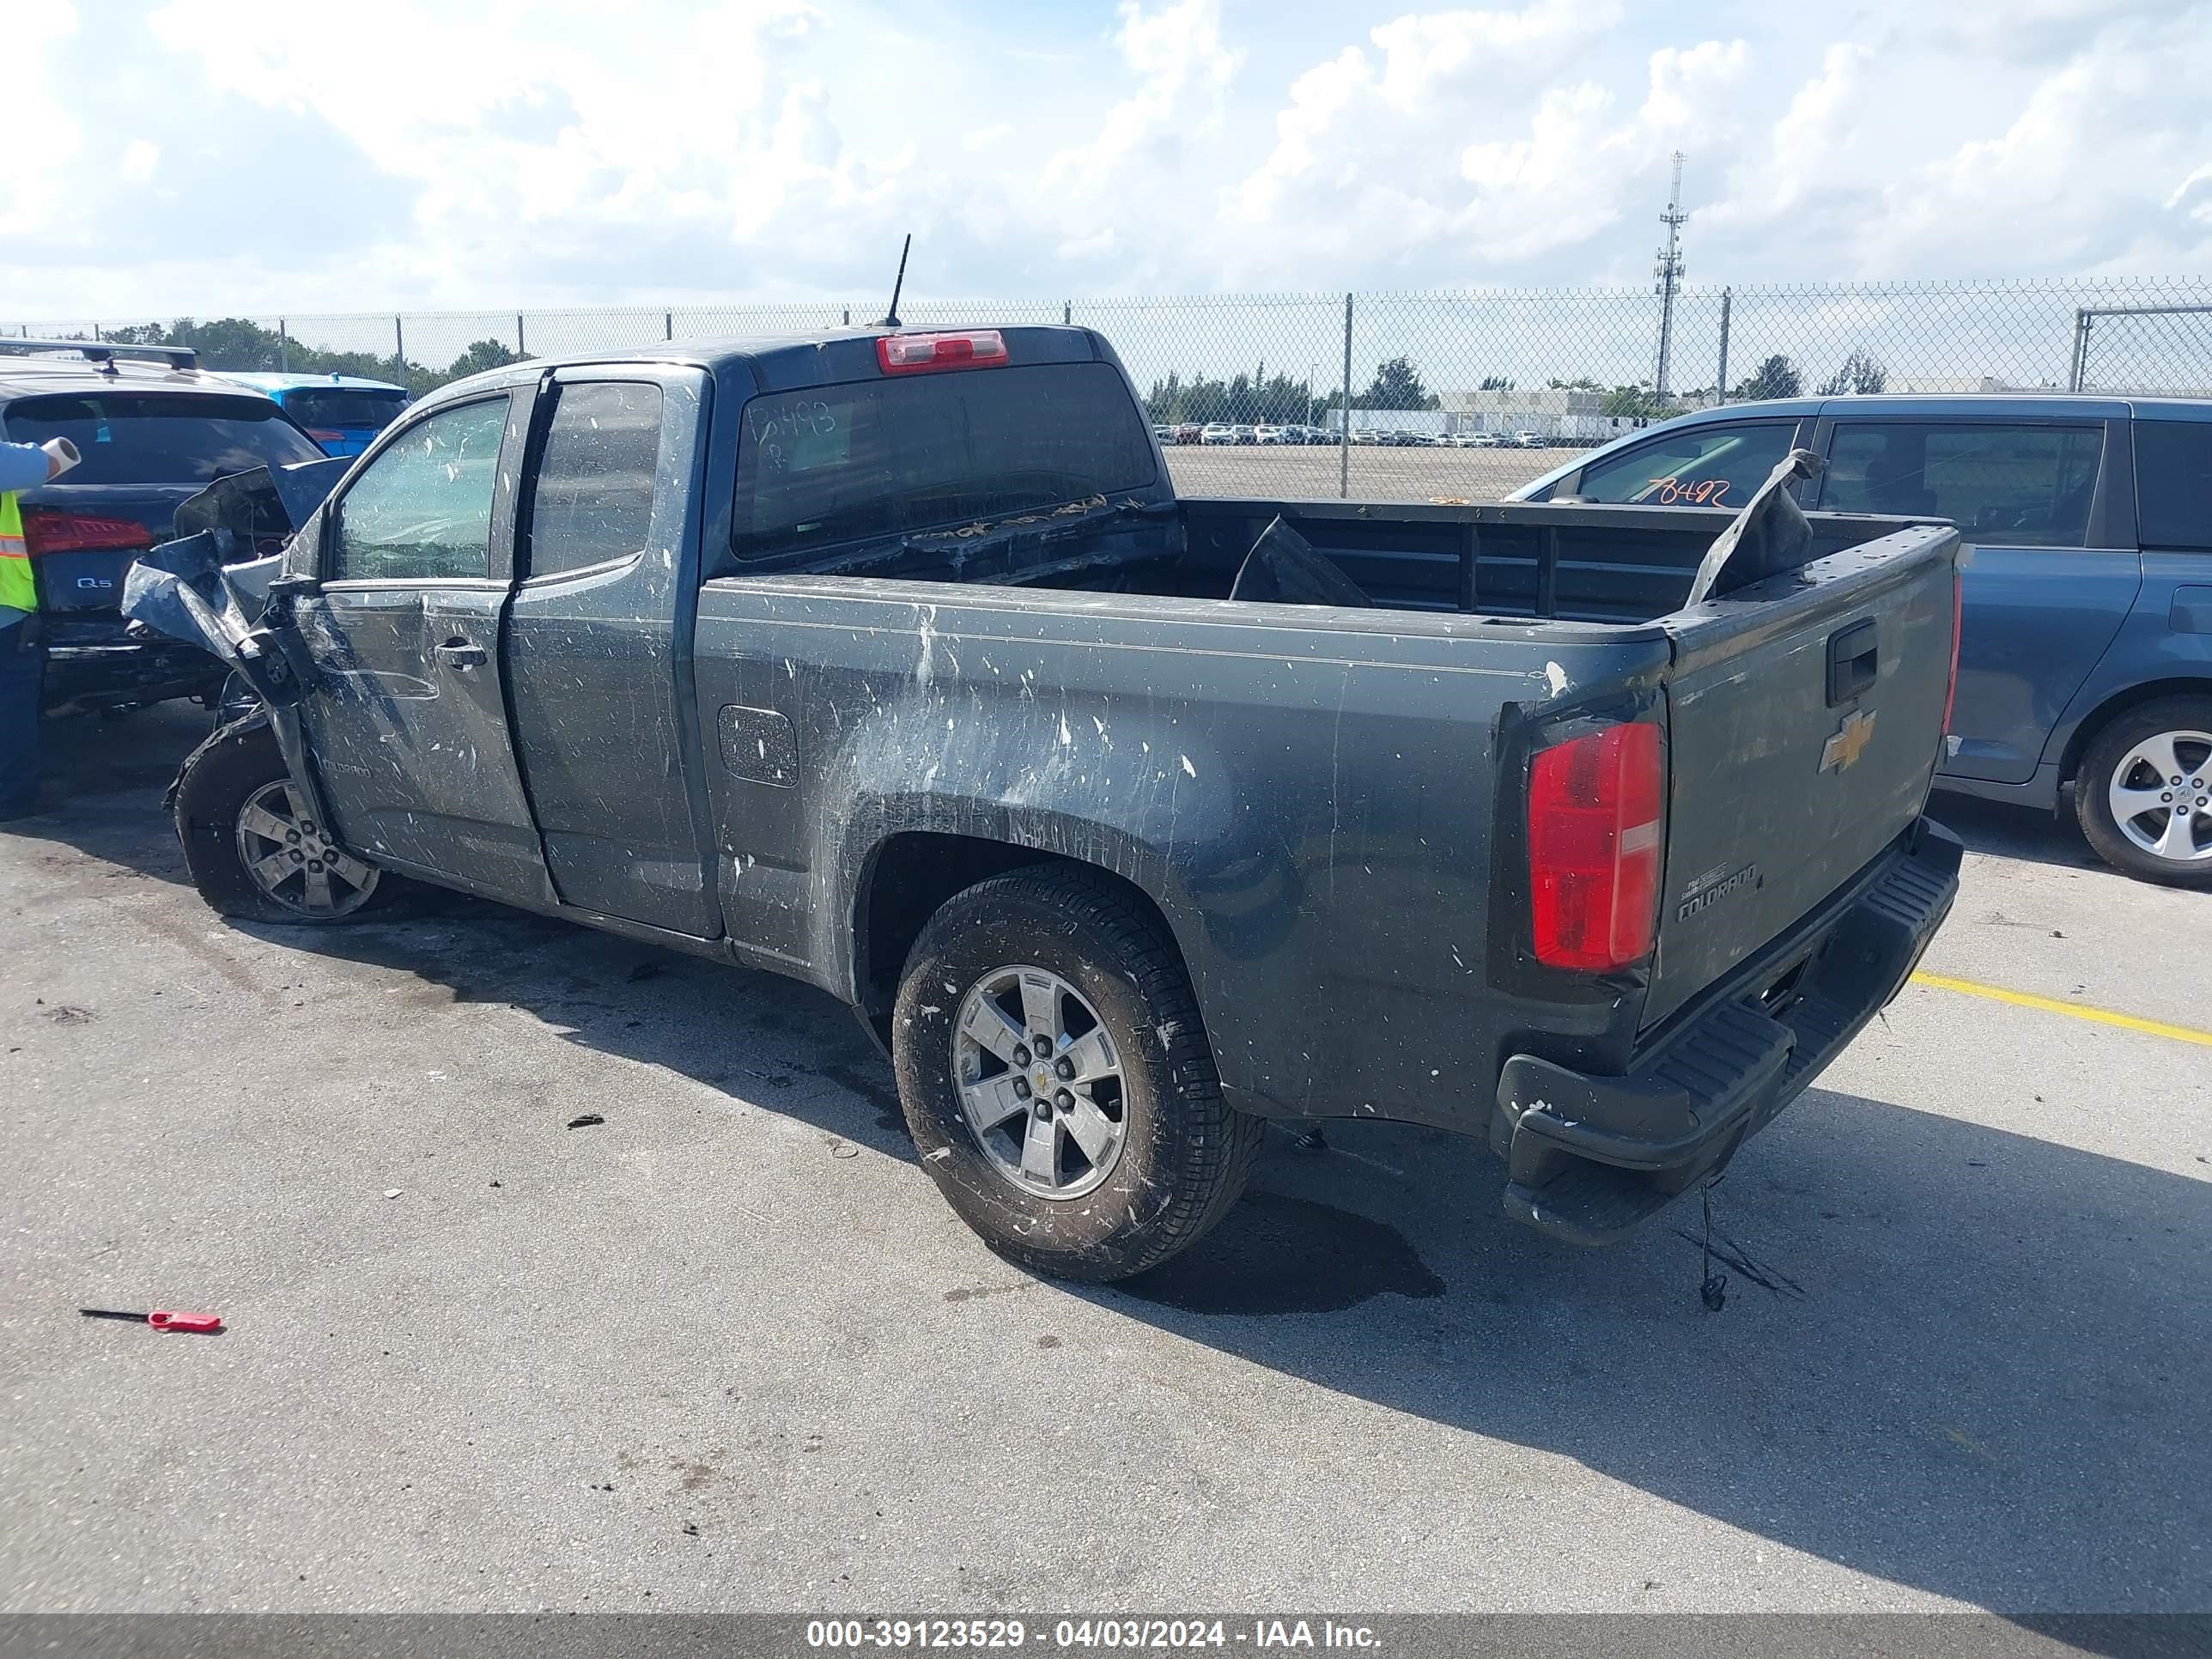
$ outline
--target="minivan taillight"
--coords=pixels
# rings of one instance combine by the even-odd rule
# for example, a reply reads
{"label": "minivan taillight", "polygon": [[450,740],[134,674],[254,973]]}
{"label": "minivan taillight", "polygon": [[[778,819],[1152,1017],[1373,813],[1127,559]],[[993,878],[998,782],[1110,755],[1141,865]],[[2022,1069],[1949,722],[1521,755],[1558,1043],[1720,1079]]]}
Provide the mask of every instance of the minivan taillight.
{"label": "minivan taillight", "polygon": [[1664,765],[1660,729],[1649,722],[1620,724],[1541,750],[1533,758],[1528,805],[1528,843],[1534,954],[1541,963],[1558,968],[1593,972],[1620,968],[1647,956],[1654,944],[1662,863]]}
{"label": "minivan taillight", "polygon": [[1942,732],[1948,737],[1952,729],[1953,713],[1958,675],[1963,617],[1962,577],[1954,569],[1954,617],[1949,663],[1949,672],[1942,726]]}
{"label": "minivan taillight", "polygon": [[28,507],[21,513],[26,550],[33,555],[101,550],[128,550],[147,549],[154,545],[154,537],[143,525],[131,520],[45,507]]}

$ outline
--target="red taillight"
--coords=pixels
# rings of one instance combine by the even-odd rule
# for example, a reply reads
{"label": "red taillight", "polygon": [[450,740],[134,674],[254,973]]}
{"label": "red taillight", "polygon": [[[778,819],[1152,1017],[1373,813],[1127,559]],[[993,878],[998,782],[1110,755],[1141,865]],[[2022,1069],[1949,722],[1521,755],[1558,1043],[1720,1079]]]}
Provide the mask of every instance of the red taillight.
{"label": "red taillight", "polygon": [[345,434],[341,431],[325,428],[307,428],[307,435],[319,443],[326,443],[344,441]]}
{"label": "red taillight", "polygon": [[1532,764],[1528,808],[1528,836],[1534,953],[1547,966],[1579,970],[1611,970],[1647,956],[1655,939],[1662,847],[1663,759],[1659,728],[1650,723],[1616,725],[1539,751]]}
{"label": "red taillight", "polygon": [[1962,578],[1954,570],[1954,617],[1949,663],[1949,672],[1942,731],[1947,735],[1950,734],[1958,675],[1963,617]]}
{"label": "red taillight", "polygon": [[100,550],[123,550],[150,548],[155,541],[148,528],[134,520],[41,507],[26,508],[21,515],[27,550],[33,555]]}
{"label": "red taillight", "polygon": [[908,333],[878,337],[876,346],[880,368],[889,374],[1005,365],[1009,358],[1001,334],[996,329],[945,333]]}

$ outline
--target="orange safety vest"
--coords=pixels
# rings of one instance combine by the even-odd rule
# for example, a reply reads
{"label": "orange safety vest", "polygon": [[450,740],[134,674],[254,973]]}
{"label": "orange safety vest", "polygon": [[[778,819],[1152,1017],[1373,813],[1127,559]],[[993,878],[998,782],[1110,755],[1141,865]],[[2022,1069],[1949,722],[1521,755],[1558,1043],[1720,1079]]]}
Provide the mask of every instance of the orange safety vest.
{"label": "orange safety vest", "polygon": [[0,606],[26,612],[38,610],[38,599],[17,496],[13,493],[0,493]]}

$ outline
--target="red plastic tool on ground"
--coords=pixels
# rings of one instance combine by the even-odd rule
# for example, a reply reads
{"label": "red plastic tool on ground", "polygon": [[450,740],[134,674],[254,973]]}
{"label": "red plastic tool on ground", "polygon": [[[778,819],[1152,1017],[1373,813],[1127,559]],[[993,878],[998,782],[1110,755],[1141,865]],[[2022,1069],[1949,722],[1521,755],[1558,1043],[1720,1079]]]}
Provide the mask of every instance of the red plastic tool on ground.
{"label": "red plastic tool on ground", "polygon": [[223,1329],[221,1316],[214,1314],[157,1310],[144,1313],[86,1308],[78,1310],[83,1316],[118,1320],[147,1324],[158,1330],[198,1334],[215,1334]]}

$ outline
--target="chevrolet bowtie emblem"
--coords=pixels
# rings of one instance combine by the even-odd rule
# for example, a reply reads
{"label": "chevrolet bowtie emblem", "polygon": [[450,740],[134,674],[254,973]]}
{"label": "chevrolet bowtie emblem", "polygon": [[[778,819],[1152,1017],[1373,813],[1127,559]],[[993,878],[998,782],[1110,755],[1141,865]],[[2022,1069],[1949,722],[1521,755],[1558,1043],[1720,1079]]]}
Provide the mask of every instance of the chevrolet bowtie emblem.
{"label": "chevrolet bowtie emblem", "polygon": [[1832,769],[1840,772],[1855,763],[1870,740],[1876,718],[1874,713],[1855,712],[1845,719],[1838,732],[1828,738],[1823,750],[1819,769],[1823,773]]}

